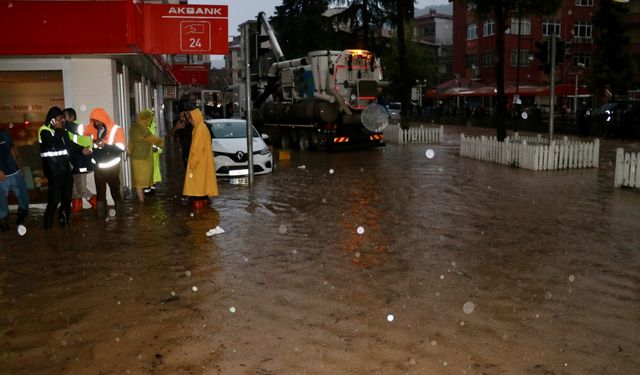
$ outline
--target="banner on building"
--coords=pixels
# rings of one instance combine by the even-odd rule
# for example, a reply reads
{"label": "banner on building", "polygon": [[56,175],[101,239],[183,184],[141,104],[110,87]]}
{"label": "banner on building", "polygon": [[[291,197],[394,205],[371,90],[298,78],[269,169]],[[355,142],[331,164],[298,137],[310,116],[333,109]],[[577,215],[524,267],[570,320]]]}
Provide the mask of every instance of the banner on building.
{"label": "banner on building", "polygon": [[172,72],[179,84],[198,85],[206,85],[208,81],[209,64],[198,64],[192,65],[176,64],[172,66]]}

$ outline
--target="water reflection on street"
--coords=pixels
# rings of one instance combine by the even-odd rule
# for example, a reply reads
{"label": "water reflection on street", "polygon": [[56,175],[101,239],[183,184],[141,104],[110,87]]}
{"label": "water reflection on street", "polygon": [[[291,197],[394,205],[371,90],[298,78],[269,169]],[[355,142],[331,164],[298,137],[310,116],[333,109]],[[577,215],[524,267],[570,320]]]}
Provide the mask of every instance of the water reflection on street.
{"label": "water reflection on street", "polygon": [[[291,161],[281,161],[273,175],[256,176],[254,187],[249,190],[246,179],[220,180],[220,194],[206,210],[196,211],[179,197],[183,173],[177,163],[166,163],[169,181],[160,185],[158,194],[141,205],[128,200],[126,217],[102,223],[85,211],[67,229],[40,230],[38,214],[31,215],[28,235],[1,234],[0,271],[0,373],[15,374],[405,374],[635,374],[640,364],[640,191],[613,188],[614,141],[603,140],[600,169],[538,172],[512,168],[458,157],[458,131],[490,134],[490,130],[447,128],[443,145],[390,145],[385,149],[339,153],[292,152]],[[208,238],[204,233],[219,225],[226,233]]]}

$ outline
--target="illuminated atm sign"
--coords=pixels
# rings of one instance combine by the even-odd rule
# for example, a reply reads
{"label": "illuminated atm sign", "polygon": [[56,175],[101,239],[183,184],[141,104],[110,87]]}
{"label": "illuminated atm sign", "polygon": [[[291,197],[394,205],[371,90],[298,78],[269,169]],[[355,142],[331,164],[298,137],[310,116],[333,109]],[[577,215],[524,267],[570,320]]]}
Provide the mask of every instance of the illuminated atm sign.
{"label": "illuminated atm sign", "polygon": [[144,52],[151,54],[226,54],[228,50],[228,9],[226,5],[221,6],[195,5],[178,5],[148,4],[144,3]]}

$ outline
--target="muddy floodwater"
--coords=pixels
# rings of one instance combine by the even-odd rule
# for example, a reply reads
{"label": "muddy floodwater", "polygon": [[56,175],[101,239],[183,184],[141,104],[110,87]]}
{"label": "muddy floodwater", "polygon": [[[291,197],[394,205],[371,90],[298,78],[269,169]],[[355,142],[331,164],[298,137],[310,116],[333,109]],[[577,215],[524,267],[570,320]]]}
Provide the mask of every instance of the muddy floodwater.
{"label": "muddy floodwater", "polygon": [[[640,190],[613,188],[616,141],[602,140],[599,169],[537,172],[458,157],[459,132],[493,134],[492,130],[447,127],[442,145],[388,145],[386,149],[340,153],[293,152],[271,175],[257,176],[251,190],[240,180],[220,180],[220,195],[205,212],[196,212],[179,198],[183,172],[172,149],[166,155],[165,183],[143,205],[128,199],[124,218],[100,222],[90,209],[76,216],[68,228],[41,229],[41,212],[33,212],[27,221],[28,234],[0,233],[0,374],[406,374],[625,375],[640,374]],[[226,232],[207,238],[206,231],[219,225]],[[640,143],[626,143],[624,147],[640,151]]]}

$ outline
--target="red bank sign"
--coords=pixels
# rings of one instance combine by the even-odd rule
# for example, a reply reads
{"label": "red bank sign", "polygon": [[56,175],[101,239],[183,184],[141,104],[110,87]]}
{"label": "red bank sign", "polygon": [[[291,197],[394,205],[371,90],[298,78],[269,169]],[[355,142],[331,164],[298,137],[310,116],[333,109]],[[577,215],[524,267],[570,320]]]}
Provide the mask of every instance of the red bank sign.
{"label": "red bank sign", "polygon": [[143,50],[150,54],[226,54],[228,49],[228,6],[183,5],[144,4],[144,43]]}
{"label": "red bank sign", "polygon": [[227,54],[228,45],[228,7],[224,5],[193,5],[149,4],[131,0],[71,1],[0,1],[0,55],[43,55],[120,53],[143,52],[149,54]]}

